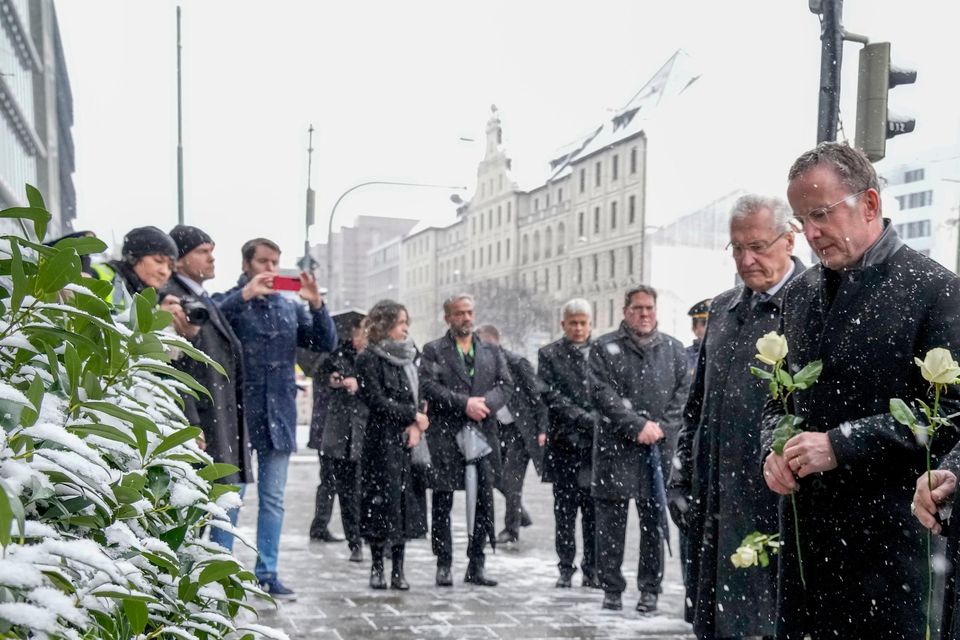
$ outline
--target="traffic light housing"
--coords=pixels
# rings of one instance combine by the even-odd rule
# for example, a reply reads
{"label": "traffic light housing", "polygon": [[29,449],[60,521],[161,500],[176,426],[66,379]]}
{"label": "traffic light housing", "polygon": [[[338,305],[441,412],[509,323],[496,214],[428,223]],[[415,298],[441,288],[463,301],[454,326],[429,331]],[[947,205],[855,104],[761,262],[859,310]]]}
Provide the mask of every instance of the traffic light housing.
{"label": "traffic light housing", "polygon": [[884,157],[886,140],[898,135],[913,132],[916,123],[914,118],[894,116],[888,112],[888,93],[891,88],[916,82],[917,71],[893,67],[890,63],[890,43],[885,42],[865,44],[860,52],[855,145],[864,152],[871,161],[876,162]]}

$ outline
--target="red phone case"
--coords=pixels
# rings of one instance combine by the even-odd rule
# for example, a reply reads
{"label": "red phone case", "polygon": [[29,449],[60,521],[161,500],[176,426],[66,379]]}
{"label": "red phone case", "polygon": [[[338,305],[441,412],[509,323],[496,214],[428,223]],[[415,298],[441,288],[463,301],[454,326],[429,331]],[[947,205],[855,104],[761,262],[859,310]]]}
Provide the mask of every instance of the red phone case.
{"label": "red phone case", "polygon": [[299,278],[286,276],[281,276],[279,275],[274,277],[273,282],[273,287],[275,290],[290,291],[299,291],[301,287],[301,282]]}

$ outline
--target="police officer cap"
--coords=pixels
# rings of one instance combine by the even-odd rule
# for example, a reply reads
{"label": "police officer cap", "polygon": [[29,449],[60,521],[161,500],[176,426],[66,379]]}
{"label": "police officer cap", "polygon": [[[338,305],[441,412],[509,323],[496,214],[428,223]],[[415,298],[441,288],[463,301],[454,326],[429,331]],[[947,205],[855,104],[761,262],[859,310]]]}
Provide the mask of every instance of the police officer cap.
{"label": "police officer cap", "polygon": [[170,236],[155,226],[147,226],[134,229],[127,233],[123,240],[122,253],[124,259],[138,259],[150,255],[165,255],[176,261],[178,254],[178,249],[176,244]]}
{"label": "police officer cap", "polygon": [[700,301],[693,305],[689,310],[687,314],[694,319],[706,319],[708,316],[710,303],[712,299],[708,298]]}

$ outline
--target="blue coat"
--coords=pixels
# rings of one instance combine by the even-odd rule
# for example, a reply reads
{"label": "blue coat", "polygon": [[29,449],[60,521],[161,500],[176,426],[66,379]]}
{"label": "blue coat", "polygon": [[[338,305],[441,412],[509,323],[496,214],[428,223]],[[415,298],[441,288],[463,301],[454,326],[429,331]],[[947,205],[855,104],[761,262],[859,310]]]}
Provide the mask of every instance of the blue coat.
{"label": "blue coat", "polygon": [[318,352],[329,352],[335,347],[337,338],[335,327],[325,305],[315,311],[309,311],[301,304],[276,294],[243,301],[242,290],[248,279],[242,276],[236,287],[224,293],[213,296],[243,346],[244,383],[243,388],[245,417],[251,443],[254,448],[290,452],[296,451],[296,399],[295,368],[296,350],[298,346]]}

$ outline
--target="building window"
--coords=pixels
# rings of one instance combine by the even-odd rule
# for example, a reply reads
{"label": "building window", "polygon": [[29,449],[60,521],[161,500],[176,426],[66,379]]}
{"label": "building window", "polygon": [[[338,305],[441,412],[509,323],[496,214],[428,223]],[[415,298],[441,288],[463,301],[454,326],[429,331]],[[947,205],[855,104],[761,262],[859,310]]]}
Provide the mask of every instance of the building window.
{"label": "building window", "polygon": [[633,174],[637,173],[637,148],[635,147],[631,149],[630,156],[630,173]]}
{"label": "building window", "polygon": [[906,171],[904,175],[904,182],[907,183],[919,181],[923,180],[925,176],[925,170],[922,168],[913,170]]}
{"label": "building window", "polygon": [[629,277],[632,274],[634,269],[634,246],[629,244],[626,248],[627,255],[626,268],[626,272]]}
{"label": "building window", "polygon": [[535,262],[540,259],[540,231],[535,231],[533,235],[533,261]]}
{"label": "building window", "polygon": [[482,233],[484,230],[484,225],[485,219],[483,213],[480,213],[480,232]]}
{"label": "building window", "polygon": [[471,221],[471,235],[476,235],[476,218],[472,216]]}
{"label": "building window", "polygon": [[471,250],[471,268],[474,269],[476,268],[476,259],[475,250]]}
{"label": "building window", "polygon": [[534,200],[534,212],[538,211],[539,209],[539,200],[540,199],[536,198]]}
{"label": "building window", "polygon": [[548,226],[545,232],[544,245],[544,258],[547,259],[552,256],[553,246],[553,233],[551,228]]}
{"label": "building window", "polygon": [[614,318],[615,310],[615,303],[613,298],[608,299],[608,305],[609,325],[612,326],[615,324],[615,316]]}
{"label": "building window", "polygon": [[488,244],[487,249],[487,264],[490,265],[492,264],[492,248],[493,248],[492,244]]}
{"label": "building window", "polygon": [[507,223],[509,224],[511,221],[512,203],[508,201],[507,206]]}
{"label": "building window", "polygon": [[896,231],[902,238],[907,239],[927,237],[931,235],[931,220],[922,220],[899,224],[895,226]]}
{"label": "building window", "polygon": [[600,207],[594,207],[594,227],[593,231],[595,235],[600,233]]}
{"label": "building window", "polygon": [[557,272],[556,277],[557,283],[556,285],[558,290],[561,290],[563,285],[562,284],[562,267],[558,265],[557,268]]}
{"label": "building window", "polygon": [[479,257],[478,261],[479,265],[479,268],[483,269],[484,263],[483,248],[481,247],[478,251]]}
{"label": "building window", "polygon": [[615,250],[609,250],[609,278],[615,278],[616,272],[616,257]]}
{"label": "building window", "polygon": [[505,256],[506,260],[510,261],[510,240],[508,237],[505,242]]}
{"label": "building window", "polygon": [[549,276],[549,269],[545,267],[544,272],[544,288],[545,292],[549,293],[550,289]]}
{"label": "building window", "polygon": [[596,253],[592,255],[592,265],[593,269],[592,271],[593,281],[596,282],[599,280],[599,257]]}
{"label": "building window", "polygon": [[557,192],[557,201],[558,205],[562,202],[563,196],[563,191],[561,187]]}
{"label": "building window", "polygon": [[501,257],[501,242],[497,240],[496,249],[496,257],[497,263],[500,263],[502,258]]}
{"label": "building window", "polygon": [[917,208],[932,205],[932,190],[922,191],[903,195],[896,197],[900,210]]}
{"label": "building window", "polygon": [[636,195],[630,195],[628,199],[628,224],[633,225],[636,220]]}
{"label": "building window", "polygon": [[576,274],[577,284],[582,284],[583,280],[583,262],[582,258],[577,258],[576,265],[577,265]]}
{"label": "building window", "polygon": [[527,264],[529,257],[529,237],[525,234],[522,239],[522,247],[521,264]]}
{"label": "building window", "polygon": [[558,226],[557,233],[557,255],[563,255],[565,248],[565,224],[561,222]]}
{"label": "building window", "polygon": [[619,170],[618,163],[619,159],[617,155],[612,156],[611,179],[612,181],[616,181],[618,178],[618,174]]}
{"label": "building window", "polygon": [[585,173],[585,169],[581,169],[579,175],[579,189],[580,193],[584,193],[585,189],[585,182],[586,178]]}
{"label": "building window", "polygon": [[617,225],[617,201],[612,201],[610,207],[610,211],[611,229],[616,229]]}
{"label": "building window", "polygon": [[502,226],[503,221],[502,216],[502,206],[498,205],[497,208],[497,225],[498,227]]}
{"label": "building window", "polygon": [[551,201],[550,200],[550,194],[546,192],[545,197],[545,209],[549,209]]}
{"label": "building window", "polygon": [[585,236],[585,214],[582,210],[578,215],[578,238],[581,238]]}
{"label": "building window", "polygon": [[599,160],[595,165],[595,186],[598,187],[601,185],[602,173],[602,164]]}
{"label": "building window", "polygon": [[597,303],[596,301],[592,301],[592,318],[598,321],[599,323],[599,319],[597,315]]}

